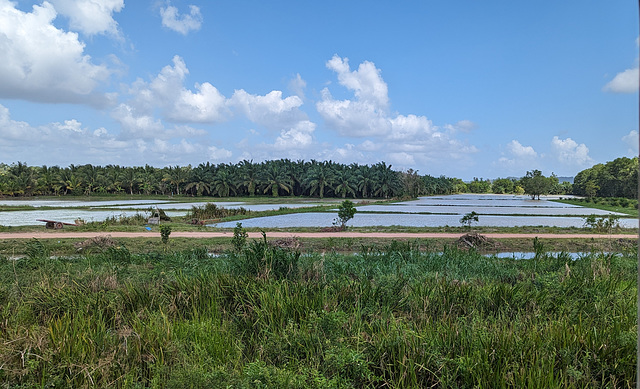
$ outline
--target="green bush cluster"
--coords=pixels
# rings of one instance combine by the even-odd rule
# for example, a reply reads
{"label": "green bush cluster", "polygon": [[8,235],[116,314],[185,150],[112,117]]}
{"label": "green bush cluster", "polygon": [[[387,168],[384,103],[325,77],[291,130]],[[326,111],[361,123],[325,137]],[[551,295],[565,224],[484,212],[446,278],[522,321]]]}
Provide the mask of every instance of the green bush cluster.
{"label": "green bush cluster", "polygon": [[[298,267],[300,256],[300,252],[286,249],[272,245],[267,240],[266,234],[263,231],[263,236],[262,240],[255,240],[251,242],[246,246],[241,246],[239,242],[236,247],[240,253],[232,254],[232,262],[235,270],[235,274],[263,279],[273,279],[277,280],[288,279],[295,279],[298,275]],[[242,228],[239,222],[236,226]],[[242,232],[238,232],[238,235],[242,236]]]}
{"label": "green bush cluster", "polygon": [[124,214],[108,216],[103,222],[93,222],[95,223],[105,225],[143,225],[147,223],[147,216],[137,213],[136,214],[128,216]]}
{"label": "green bush cluster", "polygon": [[394,242],[385,246],[362,245],[357,254],[301,253],[273,245],[264,237],[242,246],[240,251],[213,258],[202,248],[176,252],[131,253],[122,246],[80,257],[48,257],[47,243],[32,241],[28,258],[0,261],[0,387],[231,388],[498,387],[629,387],[635,385],[636,347],[636,251],[618,254],[590,254],[573,261],[567,253],[548,255],[538,241],[535,260],[500,259],[447,247],[442,251],[430,251],[420,242]]}
{"label": "green bush cluster", "polygon": [[187,219],[191,218],[200,220],[217,219],[226,217],[230,216],[241,215],[246,215],[248,211],[244,207],[234,208],[226,208],[217,206],[215,203],[207,203],[202,206],[192,206],[191,210],[187,214]]}
{"label": "green bush cluster", "polygon": [[634,199],[623,198],[617,197],[593,197],[589,198],[571,198],[575,201],[589,204],[589,203],[605,205],[615,207],[629,208],[633,208],[638,209],[638,200]]}

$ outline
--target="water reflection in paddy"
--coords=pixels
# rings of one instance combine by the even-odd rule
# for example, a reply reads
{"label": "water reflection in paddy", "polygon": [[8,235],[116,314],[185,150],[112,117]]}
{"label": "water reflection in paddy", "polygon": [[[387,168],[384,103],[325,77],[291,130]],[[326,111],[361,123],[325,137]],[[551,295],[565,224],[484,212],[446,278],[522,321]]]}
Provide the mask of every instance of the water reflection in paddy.
{"label": "water reflection in paddy", "polygon": [[[519,260],[528,259],[532,259],[536,257],[536,253],[532,252],[499,252],[501,253],[486,254],[485,256],[489,257],[502,258],[511,258]],[[543,255],[549,255],[556,258],[560,255],[564,255],[568,256],[571,260],[577,260],[585,258],[596,254],[584,252],[548,252]]]}
{"label": "water reflection in paddy", "polygon": [[[412,201],[381,205],[367,205],[357,206],[360,211],[369,211],[373,213],[358,213],[347,225],[360,227],[377,226],[397,226],[429,227],[460,226],[461,215],[473,211],[480,213],[479,222],[473,225],[501,227],[536,226],[582,227],[584,222],[583,216],[594,214],[607,214],[606,211],[542,200],[534,201],[527,196],[499,195],[482,195],[467,194],[463,195],[423,197]],[[138,212],[147,215],[146,210],[155,205],[165,210],[170,217],[183,216],[194,206],[204,206],[207,202],[192,202],[182,203],[169,200],[112,200],[104,201],[44,200],[30,199],[26,200],[2,199],[0,205],[28,205],[36,207],[56,207],[61,209],[0,212],[0,225],[9,226],[18,226],[39,224],[36,219],[44,219],[71,222],[79,218],[89,221],[102,221],[109,217],[132,216]],[[275,228],[306,227],[324,227],[331,226],[338,212],[282,215],[249,219],[242,221],[244,227]],[[293,208],[315,206],[319,203],[248,204],[241,202],[214,202],[218,207],[233,208],[241,207],[253,211],[275,210],[282,207]],[[637,219],[620,219],[622,227],[637,228],[638,224]],[[218,227],[235,227],[235,222],[213,224]],[[90,207],[91,209],[67,209],[72,207]],[[553,217],[549,215],[576,215],[567,217]],[[516,216],[518,215],[541,215],[539,216]],[[377,212],[396,212],[386,214]]]}
{"label": "water reflection in paddy", "polygon": [[[87,222],[99,222],[111,217],[128,216],[134,216],[138,211],[102,210],[56,209],[58,210],[42,210],[22,211],[0,212],[0,225],[7,226],[21,226],[43,224],[36,220],[43,219],[72,223],[77,219],[81,219]],[[166,211],[167,215],[171,217],[184,215],[184,212],[180,212]],[[147,217],[150,215],[144,212],[139,212]]]}
{"label": "water reflection in paddy", "polygon": [[[350,220],[348,225],[358,227],[385,226],[433,227],[460,226],[461,215],[474,211],[480,214],[477,226],[498,227],[546,226],[561,227],[584,227],[584,217],[592,214],[604,215],[613,213],[596,209],[543,200],[531,200],[529,196],[473,194],[423,197],[416,200],[382,205],[364,205],[356,207],[360,211],[368,211],[373,213],[357,213],[354,219]],[[242,221],[244,227],[269,228],[322,227],[331,226],[337,215],[336,213],[305,213],[256,218]],[[627,228],[638,228],[638,219],[620,219],[620,226]],[[211,226],[228,228],[234,227],[236,222],[215,224]],[[576,215],[563,217],[554,217],[554,215]],[[384,214],[375,212],[396,212]],[[517,216],[519,215],[538,215],[536,216]]]}
{"label": "water reflection in paddy", "polygon": [[[401,214],[378,214],[360,213],[348,222],[348,226],[361,227],[379,226],[386,227],[391,226],[430,227],[460,226],[460,215],[439,215]],[[331,226],[337,215],[332,213],[306,213],[302,214],[293,214],[247,219],[241,221],[243,227],[268,228],[324,227]],[[520,216],[479,216],[479,222],[474,224],[478,226],[497,227],[550,226],[557,227],[583,227],[584,219],[580,217]],[[638,219],[620,219],[621,227],[630,228],[638,228]],[[228,228],[235,227],[236,222],[226,222],[209,225],[213,227]]]}
{"label": "water reflection in paddy", "polygon": [[614,214],[621,215],[621,214],[598,209],[579,207],[552,207],[544,206],[538,207],[532,206],[526,207],[504,206],[495,206],[491,207],[481,206],[455,205],[407,205],[401,202],[400,204],[380,205],[371,205],[358,207],[358,210],[374,212],[424,213],[448,213],[462,215],[474,211],[479,214],[510,215],[514,215],[518,214],[525,215],[583,215],[587,216],[592,214],[601,215]]}
{"label": "water reflection in paddy", "polygon": [[579,206],[548,201],[547,200],[556,199],[560,196],[542,196],[541,200],[531,200],[530,196],[520,195],[479,194],[460,194],[456,195],[436,196],[422,197],[416,200],[408,201],[396,204],[411,205],[451,206],[469,206],[492,207],[509,207],[524,208],[533,207],[538,208],[542,207],[557,208],[570,208]]}
{"label": "water reflection in paddy", "polygon": [[[185,216],[193,206],[200,207],[204,206],[207,202],[197,202],[181,203],[164,200],[130,200],[96,201],[33,200],[32,200],[2,200],[0,205],[44,207],[58,208],[60,209],[35,210],[21,210],[0,212],[0,226],[20,226],[41,224],[36,220],[43,219],[72,223],[77,219],[82,219],[86,222],[99,222],[111,217],[130,216],[140,213],[146,217],[150,216],[147,210],[151,207],[157,207],[164,210],[169,217]],[[257,211],[276,210],[282,207],[295,208],[314,206],[319,204],[309,203],[289,204],[285,203],[275,204],[247,204],[243,202],[214,202],[218,207],[231,208],[244,208],[251,211]],[[89,209],[71,209],[75,207],[91,208]]]}

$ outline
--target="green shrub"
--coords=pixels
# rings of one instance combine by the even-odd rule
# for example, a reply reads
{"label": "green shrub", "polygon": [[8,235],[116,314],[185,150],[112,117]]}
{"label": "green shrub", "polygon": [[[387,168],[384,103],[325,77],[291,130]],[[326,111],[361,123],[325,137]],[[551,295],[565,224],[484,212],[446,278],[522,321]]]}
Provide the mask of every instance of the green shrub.
{"label": "green shrub", "polygon": [[171,226],[165,224],[160,226],[161,238],[162,242],[165,244],[167,244],[168,243],[171,232],[172,231]]}
{"label": "green shrub", "polygon": [[241,207],[237,208],[226,208],[217,206],[215,203],[209,202],[202,206],[192,206],[191,210],[187,214],[187,219],[196,219],[201,220],[218,219],[230,216],[241,215],[245,215],[249,212],[245,208]]}
{"label": "green shrub", "polygon": [[268,243],[266,233],[262,232],[263,239],[254,241],[242,250],[242,252],[234,256],[236,272],[241,275],[255,277],[263,279],[295,279],[298,275],[298,268],[300,256],[300,252],[273,246]]}
{"label": "green shrub", "polygon": [[234,228],[234,235],[232,239],[232,244],[236,252],[241,252],[246,245],[246,241],[248,236],[248,234],[239,221]]}

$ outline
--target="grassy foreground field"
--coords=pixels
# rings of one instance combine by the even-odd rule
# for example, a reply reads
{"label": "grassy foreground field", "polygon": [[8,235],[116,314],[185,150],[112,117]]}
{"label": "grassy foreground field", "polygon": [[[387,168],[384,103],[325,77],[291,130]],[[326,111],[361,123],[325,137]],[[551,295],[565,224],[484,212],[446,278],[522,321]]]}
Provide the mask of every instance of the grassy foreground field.
{"label": "grassy foreground field", "polygon": [[210,257],[206,248],[170,249],[158,245],[156,251],[134,254],[122,245],[99,252],[51,258],[52,242],[32,240],[27,243],[25,259],[0,261],[0,387],[230,388],[498,387],[633,387],[635,383],[636,349],[636,247],[618,254],[594,253],[574,261],[566,254],[548,255],[539,244],[535,260],[498,259],[452,248],[426,250],[413,241],[359,245],[357,255],[308,253],[276,247],[261,239],[245,243],[240,239],[226,255]]}

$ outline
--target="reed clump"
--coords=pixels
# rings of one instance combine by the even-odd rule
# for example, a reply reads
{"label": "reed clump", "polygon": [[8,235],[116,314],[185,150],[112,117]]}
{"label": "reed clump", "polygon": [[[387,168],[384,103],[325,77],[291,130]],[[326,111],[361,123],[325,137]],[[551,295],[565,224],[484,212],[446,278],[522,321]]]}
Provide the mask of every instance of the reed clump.
{"label": "reed clump", "polygon": [[210,256],[204,248],[134,254],[121,245],[75,257],[50,257],[46,242],[32,241],[27,258],[0,260],[0,387],[233,388],[494,387],[629,387],[635,386],[636,346],[636,250],[623,253],[593,253],[574,260],[566,253],[549,255],[541,248],[534,259],[522,260],[485,257],[472,250],[446,247],[441,251],[426,250],[416,242],[394,242],[385,246],[363,245],[357,254],[307,253],[270,244],[265,236],[222,256]]}
{"label": "reed clump", "polygon": [[208,220],[215,219],[219,219],[231,216],[242,215],[246,215],[249,211],[243,207],[235,208],[227,208],[218,206],[214,203],[209,202],[201,206],[192,206],[190,210],[187,212],[186,219]]}

